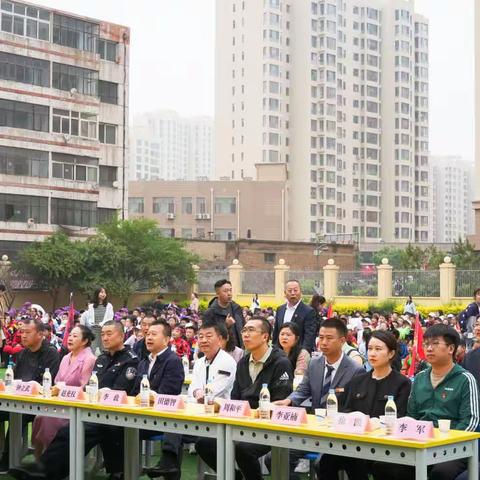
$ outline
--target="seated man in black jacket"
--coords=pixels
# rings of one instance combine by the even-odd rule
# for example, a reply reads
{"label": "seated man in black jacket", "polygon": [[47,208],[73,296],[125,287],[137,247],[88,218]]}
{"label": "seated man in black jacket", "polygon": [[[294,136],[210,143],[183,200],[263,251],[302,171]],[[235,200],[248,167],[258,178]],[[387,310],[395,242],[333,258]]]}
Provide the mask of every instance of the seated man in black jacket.
{"label": "seated man in black jacket", "polygon": [[[235,400],[247,400],[252,408],[258,408],[260,390],[263,384],[267,384],[270,393],[271,401],[284,399],[292,392],[293,378],[293,371],[291,363],[283,352],[275,347],[269,347],[271,328],[268,321],[260,317],[254,317],[245,324],[242,330],[242,336],[245,347],[250,353],[243,357],[238,364],[234,383],[231,398]],[[262,474],[258,458],[269,452],[270,446],[245,443],[236,443],[235,448],[235,458],[241,472],[236,471],[236,479],[244,478],[250,480],[262,480]],[[204,438],[196,442],[196,451],[211,468],[216,469],[216,440]]]}
{"label": "seated man in black jacket", "polygon": [[[17,354],[17,360],[14,370],[14,378],[25,382],[32,381],[37,381],[41,386],[45,368],[49,368],[53,379],[58,371],[60,360],[58,351],[49,342],[44,339],[42,323],[34,320],[25,320],[21,329],[21,339],[24,349]],[[0,474],[5,474],[8,472],[9,444],[9,435],[7,431],[5,446],[0,463]],[[23,415],[23,426],[32,421],[34,417],[30,415]],[[0,421],[9,421],[9,413],[0,412]]]}
{"label": "seated man in black jacket", "polygon": [[[184,377],[184,371],[181,360],[170,348],[171,328],[165,321],[157,320],[150,325],[144,341],[150,355],[139,363],[138,373],[132,394],[137,395],[140,391],[140,386],[143,375],[147,375],[150,383],[150,390],[159,394],[176,395],[181,394]],[[162,446],[162,457],[158,465],[143,469],[151,478],[169,474],[169,478],[175,474],[180,479],[181,449],[181,435],[171,434],[165,434]],[[147,439],[159,433],[156,431],[141,431],[141,439]]]}
{"label": "seated man in black jacket", "polygon": [[[97,372],[100,389],[105,388],[125,391],[130,395],[134,385],[137,374],[138,358],[131,349],[123,345],[124,333],[122,322],[108,321],[102,327],[101,334],[104,353],[98,357],[93,370]],[[15,478],[23,480],[40,479],[61,480],[68,476],[69,470],[69,426],[60,429],[52,442],[42,455],[37,463],[29,466],[10,469],[9,474]],[[85,455],[95,446],[100,444],[103,452],[105,467],[110,480],[123,479],[124,446],[123,437],[123,428],[119,427],[96,424],[85,424]]]}

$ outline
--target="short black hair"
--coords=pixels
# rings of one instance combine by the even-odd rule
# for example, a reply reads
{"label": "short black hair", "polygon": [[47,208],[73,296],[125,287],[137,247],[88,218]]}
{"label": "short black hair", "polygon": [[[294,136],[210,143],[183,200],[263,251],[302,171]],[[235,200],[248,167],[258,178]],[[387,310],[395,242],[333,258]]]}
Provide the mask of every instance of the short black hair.
{"label": "short black hair", "polygon": [[117,330],[123,334],[124,334],[124,327],[122,323],[118,321],[110,320],[103,324],[102,328],[103,330],[103,327],[114,326],[116,330]]}
{"label": "short black hair", "polygon": [[186,329],[184,330],[191,329],[195,331],[193,332],[197,332],[198,328],[193,324],[187,324],[184,328]]}
{"label": "short black hair", "polygon": [[338,334],[342,337],[347,337],[348,333],[348,332],[347,328],[345,324],[342,320],[335,318],[331,318],[333,319],[328,319],[323,322],[320,328],[332,328],[337,330]]}
{"label": "short black hair", "polygon": [[475,289],[473,293],[473,297],[474,297],[478,294],[480,293],[480,288],[476,288],[478,289]]}
{"label": "short black hair", "polygon": [[232,285],[230,281],[227,279],[222,279],[215,282],[214,286],[215,290],[216,290],[222,287],[223,285],[228,284],[231,286]]}
{"label": "short black hair", "polygon": [[41,332],[45,331],[43,329],[44,324],[41,321],[27,317],[28,318],[22,319],[23,324],[26,325],[34,325],[37,332]]}
{"label": "short black hair", "polygon": [[150,326],[149,328],[156,325],[160,325],[163,326],[163,332],[165,336],[170,337],[172,336],[172,329],[171,327],[166,321],[162,320],[156,319]]}
{"label": "short black hair", "polygon": [[[213,328],[218,336],[222,337],[223,339],[228,340],[229,334],[228,336],[228,331],[226,326],[225,323],[213,321],[207,321],[200,326],[199,330],[205,330],[203,329]],[[187,327],[190,328],[195,328],[193,327]]]}
{"label": "short black hair", "polygon": [[270,323],[263,317],[254,315],[244,323],[248,323],[248,321],[253,321],[251,320],[260,321],[261,323],[261,329],[262,333],[267,333],[268,335],[268,340],[270,340],[271,335],[271,331],[272,329]]}
{"label": "short black hair", "polygon": [[[386,345],[389,351],[397,352],[398,348],[398,344],[397,339],[393,333],[388,331],[378,330],[374,330],[369,337],[369,341],[374,338],[378,339]],[[367,347],[368,349],[368,342]]]}
{"label": "short black hair", "polygon": [[423,337],[425,341],[425,339],[439,338],[440,336],[444,340],[447,345],[454,345],[453,357],[460,343],[460,337],[456,330],[449,326],[439,323],[441,324],[435,324],[428,328],[426,330]]}

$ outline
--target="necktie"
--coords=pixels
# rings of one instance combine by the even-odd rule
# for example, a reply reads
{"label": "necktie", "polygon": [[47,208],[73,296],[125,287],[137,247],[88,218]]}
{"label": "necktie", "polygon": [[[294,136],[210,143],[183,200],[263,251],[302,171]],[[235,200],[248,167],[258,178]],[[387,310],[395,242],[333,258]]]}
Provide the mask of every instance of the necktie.
{"label": "necktie", "polygon": [[323,386],[321,394],[321,397],[320,408],[325,408],[326,400],[330,389],[332,377],[332,373],[334,369],[334,367],[330,365],[326,364],[327,372],[324,379]]}

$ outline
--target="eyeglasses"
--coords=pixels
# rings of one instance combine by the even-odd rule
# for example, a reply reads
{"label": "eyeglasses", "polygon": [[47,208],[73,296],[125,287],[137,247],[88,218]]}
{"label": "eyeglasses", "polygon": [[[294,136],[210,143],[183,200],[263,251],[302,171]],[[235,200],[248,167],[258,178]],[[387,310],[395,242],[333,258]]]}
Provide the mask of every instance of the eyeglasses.
{"label": "eyeglasses", "polygon": [[436,341],[432,342],[423,342],[423,344],[422,344],[424,349],[428,349],[430,347],[435,349],[438,348],[439,345],[446,345],[446,346],[450,345],[444,342]]}
{"label": "eyeglasses", "polygon": [[253,327],[244,327],[243,329],[242,327],[241,334],[243,335],[247,333],[256,333],[254,332],[262,333],[262,331]]}

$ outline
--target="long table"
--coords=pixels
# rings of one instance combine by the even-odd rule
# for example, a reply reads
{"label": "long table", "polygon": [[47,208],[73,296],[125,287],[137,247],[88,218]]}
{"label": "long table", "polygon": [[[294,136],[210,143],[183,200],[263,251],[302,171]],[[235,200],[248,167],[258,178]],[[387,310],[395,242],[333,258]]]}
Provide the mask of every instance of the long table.
{"label": "long table", "polygon": [[434,438],[425,442],[396,439],[379,430],[362,435],[341,434],[321,425],[313,415],[307,415],[308,423],[297,427],[272,424],[268,421],[251,418],[231,418],[203,415],[203,405],[188,405],[184,411],[170,412],[160,412],[150,408],[141,408],[134,405],[131,398],[128,405],[115,407],[81,402],[68,402],[38,397],[23,397],[0,393],[0,411],[10,412],[11,432],[10,466],[19,464],[22,441],[21,415],[42,415],[68,419],[70,423],[70,478],[82,479],[84,475],[84,428],[85,422],[125,427],[125,478],[129,480],[138,479],[139,465],[139,430],[142,429],[204,437],[217,438],[217,473],[219,479],[234,480],[234,442],[247,442],[272,446],[272,478],[280,480],[288,479],[288,455],[285,449],[293,449],[380,461],[415,466],[417,480],[425,480],[427,476],[427,466],[461,458],[468,458],[469,480],[478,480],[478,441],[480,434],[470,432],[458,431],[442,434],[436,429]]}
{"label": "long table", "polygon": [[226,465],[225,480],[234,480],[234,442],[246,442],[272,446],[272,477],[276,480],[289,480],[289,458],[287,449],[294,449],[309,452],[316,452],[348,457],[356,457],[368,460],[383,461],[394,464],[409,465],[415,467],[416,480],[427,480],[427,466],[464,458],[468,458],[468,480],[478,480],[478,441],[480,437],[478,433],[453,430],[444,435],[435,429],[434,438],[424,442],[399,439],[386,435],[382,429],[360,435],[338,433],[323,425],[312,415],[307,415],[308,423],[299,427],[293,426],[275,425],[268,421],[247,418],[232,422],[227,420],[225,436],[226,440]]}

